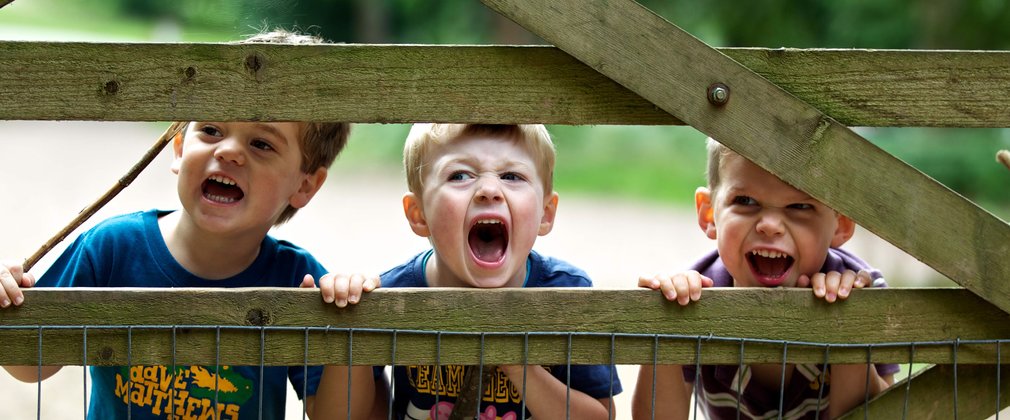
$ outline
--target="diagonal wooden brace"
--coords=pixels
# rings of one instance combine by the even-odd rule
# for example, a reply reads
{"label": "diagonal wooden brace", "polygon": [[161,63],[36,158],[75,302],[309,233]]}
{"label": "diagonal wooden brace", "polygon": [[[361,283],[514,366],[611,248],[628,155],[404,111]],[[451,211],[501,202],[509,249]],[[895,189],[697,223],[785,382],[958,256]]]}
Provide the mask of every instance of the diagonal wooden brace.
{"label": "diagonal wooden brace", "polygon": [[[712,137],[786,181],[842,213],[1003,310],[1010,311],[1010,244],[1010,227],[1006,223],[869,142],[846,127],[632,0],[482,0],[485,4],[676,117]],[[709,89],[718,82],[728,87],[729,95],[724,104],[718,105],[709,100]]]}

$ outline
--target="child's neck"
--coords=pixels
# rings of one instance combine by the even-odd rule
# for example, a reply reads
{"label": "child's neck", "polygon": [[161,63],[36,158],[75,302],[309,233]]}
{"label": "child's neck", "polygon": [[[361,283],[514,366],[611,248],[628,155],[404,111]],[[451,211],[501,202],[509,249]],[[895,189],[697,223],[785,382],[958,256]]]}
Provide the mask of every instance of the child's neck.
{"label": "child's neck", "polygon": [[159,218],[159,227],[168,248],[174,259],[188,271],[196,276],[210,280],[226,279],[242,272],[254,262],[259,253],[259,249],[265,234],[255,233],[248,234],[226,235],[211,233],[200,229],[187,218],[183,210],[179,210]]}
{"label": "child's neck", "polygon": [[[475,286],[458,277],[443,264],[439,263],[438,255],[436,251],[432,251],[425,256],[423,263],[424,265],[423,269],[426,283],[430,287],[460,287],[475,288]],[[529,260],[525,263],[518,273],[514,274],[507,284],[499,287],[524,287],[529,273]]]}

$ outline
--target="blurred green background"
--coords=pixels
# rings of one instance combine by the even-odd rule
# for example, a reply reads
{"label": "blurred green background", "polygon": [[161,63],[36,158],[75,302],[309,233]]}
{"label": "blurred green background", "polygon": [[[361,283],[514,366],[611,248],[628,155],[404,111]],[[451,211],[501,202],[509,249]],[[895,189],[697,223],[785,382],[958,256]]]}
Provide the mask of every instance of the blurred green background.
{"label": "blurred green background", "polygon": [[[234,41],[268,28],[282,27],[320,35],[332,42],[474,44],[543,44],[542,40],[492,12],[476,0],[397,0],[295,1],[261,0],[237,1],[184,0],[173,1],[131,0],[17,0],[0,10],[0,39],[198,42]],[[1010,3],[999,0],[956,1],[944,0],[905,1],[889,0],[814,1],[754,0],[640,0],[643,4],[713,46],[939,49],[1007,49],[1010,45]],[[567,193],[612,194],[643,200],[691,205],[694,188],[703,183],[704,159],[703,135],[689,127],[588,126],[551,126],[559,154],[556,176],[557,188]],[[1010,131],[1003,129],[858,128],[859,134],[1006,220],[1010,210],[1010,194],[1004,188],[1010,173],[993,159],[997,150],[1010,147]],[[341,165],[398,168],[402,141],[409,127],[402,125],[357,125]]]}

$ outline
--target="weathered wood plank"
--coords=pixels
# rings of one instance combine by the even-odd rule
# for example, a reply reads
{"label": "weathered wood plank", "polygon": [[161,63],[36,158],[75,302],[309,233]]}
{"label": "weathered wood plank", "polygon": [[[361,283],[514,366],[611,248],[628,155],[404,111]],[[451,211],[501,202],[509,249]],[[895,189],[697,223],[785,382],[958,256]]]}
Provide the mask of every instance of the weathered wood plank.
{"label": "weathered wood plank", "polygon": [[[646,290],[554,289],[381,289],[366,295],[360,304],[344,309],[322,303],[317,291],[290,289],[26,289],[26,303],[18,308],[0,311],[0,364],[35,364],[38,360],[38,338],[41,325],[44,364],[81,364],[83,359],[83,326],[87,326],[88,364],[150,363],[171,361],[173,327],[177,362],[214,364],[219,349],[222,364],[259,364],[262,333],[266,364],[303,364],[307,326],[310,363],[347,363],[348,329],[353,329],[353,363],[380,364],[392,362],[392,330],[397,330],[396,363],[480,363],[480,333],[485,333],[485,363],[515,363],[523,360],[523,340],[528,340],[528,358],[533,363],[565,363],[570,332],[572,342],[571,355],[573,363],[609,363],[613,344],[615,361],[622,364],[652,363],[657,340],[659,362],[694,363],[698,337],[702,337],[702,360],[707,363],[738,363],[740,338],[772,341],[746,343],[744,358],[749,362],[781,362],[783,342],[787,340],[790,361],[823,362],[824,346],[799,344],[873,343],[872,360],[904,363],[908,359],[908,347],[884,345],[917,341],[916,362],[952,363],[954,339],[960,339],[957,360],[963,363],[995,363],[995,347],[991,341],[968,345],[967,340],[1010,339],[1010,316],[963,289],[900,289],[860,290],[847,301],[828,305],[804,289],[708,289],[702,300],[685,307],[665,301],[658,293]],[[867,348],[836,345],[829,349],[832,362],[865,362]]]}
{"label": "weathered wood plank", "polygon": [[537,47],[313,45],[243,44],[113,44],[0,42],[0,119],[109,120],[320,120],[383,123],[424,121],[531,122],[570,124],[668,124],[678,122],[668,114],[556,49]]}
{"label": "weathered wood plank", "polygon": [[[1010,267],[1010,228],[1008,224],[880,149],[821,112],[631,0],[566,0],[545,3],[533,0],[482,0],[494,9],[655,104],[837,210],[1004,310],[1010,310]],[[715,81],[729,86],[730,96],[724,107],[711,104],[706,93]]]}
{"label": "weathered wood plank", "polygon": [[[839,419],[844,420],[854,420],[866,418],[879,419],[930,419],[953,418],[976,419],[988,418],[998,411],[996,398],[997,392],[997,367],[992,365],[980,365],[958,364],[956,377],[958,394],[955,414],[954,384],[955,378],[953,365],[937,365],[919,372],[911,378],[911,386],[907,387],[905,381],[900,382],[875,398],[868,405],[855,408]],[[1010,366],[999,367],[999,410],[1010,406]]]}
{"label": "weathered wood plank", "polygon": [[[681,124],[676,118],[554,47],[510,46],[329,45],[127,44],[22,42],[0,42],[0,119],[75,120],[213,120],[236,119],[275,120],[311,119],[363,122],[462,121],[477,122],[532,122],[562,124]],[[1010,127],[1010,74],[1010,51],[915,51],[765,49],[722,48],[722,52],[844,124],[863,126],[925,126]],[[247,56],[259,56],[261,68],[255,75],[246,65]]]}

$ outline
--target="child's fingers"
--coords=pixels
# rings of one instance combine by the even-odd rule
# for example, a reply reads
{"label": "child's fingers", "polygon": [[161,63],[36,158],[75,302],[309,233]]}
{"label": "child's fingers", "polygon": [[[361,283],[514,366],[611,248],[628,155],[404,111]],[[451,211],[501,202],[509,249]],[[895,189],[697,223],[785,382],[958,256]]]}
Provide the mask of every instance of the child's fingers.
{"label": "child's fingers", "polygon": [[795,287],[800,288],[805,288],[810,286],[810,277],[804,274],[801,274],[797,279],[797,281],[795,285]]}
{"label": "child's fingers", "polygon": [[679,304],[683,306],[691,302],[691,278],[690,274],[678,274],[672,278],[673,288],[676,294],[676,299]]}
{"label": "child's fingers", "polygon": [[838,295],[840,299],[847,299],[855,282],[857,278],[857,274],[851,270],[846,270],[840,274],[840,281],[839,286]]}
{"label": "child's fingers", "polygon": [[30,288],[35,286],[36,280],[34,275],[30,273],[23,273],[21,280],[21,288]]}
{"label": "child's fingers", "polygon": [[14,305],[20,305],[23,301],[23,296],[19,286],[21,282],[21,267],[17,265],[12,265],[2,264],[0,267],[0,308],[5,308]]}
{"label": "child's fingers", "polygon": [[689,271],[687,275],[689,286],[689,301],[698,301],[701,296],[702,288],[705,287],[706,279],[710,287],[712,283],[712,280],[702,275],[696,271]]}
{"label": "child's fingers", "polygon": [[369,292],[381,287],[381,280],[379,276],[372,275],[365,278],[362,288],[364,292]]}
{"label": "child's fingers", "polygon": [[872,285],[873,281],[872,277],[869,271],[864,269],[865,270],[860,270],[857,274],[855,283],[853,285],[854,287],[859,288],[867,287]]}
{"label": "child's fingers", "polygon": [[319,284],[320,293],[322,298],[325,303],[332,303],[335,301],[334,282],[335,275],[328,273],[319,279],[318,286]]}
{"label": "child's fingers", "polygon": [[714,280],[706,276],[702,275],[701,274],[702,286],[703,288],[712,287],[714,286]]}
{"label": "child's fingers", "polygon": [[337,306],[342,308],[347,306],[350,287],[349,283],[352,280],[346,274],[336,274],[332,283],[335,301]]}
{"label": "child's fingers", "polygon": [[660,288],[659,275],[649,277],[645,276],[640,276],[638,282],[638,287],[648,288],[651,289],[656,290]]}
{"label": "child's fingers", "polygon": [[314,281],[314,277],[310,274],[306,274],[303,278],[302,282],[299,284],[299,288],[315,288],[316,286]]}
{"label": "child's fingers", "polygon": [[836,301],[838,297],[839,285],[841,278],[840,273],[833,271],[825,274],[825,290],[826,292],[824,297],[827,302],[832,303]]}
{"label": "child's fingers", "polygon": [[356,304],[360,299],[366,278],[360,274],[354,274],[349,277],[348,286],[348,292],[347,299],[350,304]]}
{"label": "child's fingers", "polygon": [[[824,273],[816,273],[812,276],[802,275],[800,277],[801,279],[806,277],[806,282],[813,291],[815,297],[820,298],[824,298],[826,294],[825,281],[825,277]],[[803,285],[798,287],[804,287]]]}

